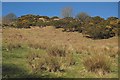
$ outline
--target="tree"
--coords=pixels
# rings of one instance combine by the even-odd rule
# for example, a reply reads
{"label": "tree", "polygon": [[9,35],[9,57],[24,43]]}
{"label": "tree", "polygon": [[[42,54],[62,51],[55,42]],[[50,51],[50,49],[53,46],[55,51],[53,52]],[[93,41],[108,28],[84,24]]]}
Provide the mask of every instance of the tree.
{"label": "tree", "polygon": [[14,13],[11,13],[7,14],[7,15],[3,17],[3,23],[7,23],[8,24],[16,20],[17,18],[17,17]]}
{"label": "tree", "polygon": [[86,13],[84,12],[82,12],[76,15],[76,19],[80,20],[84,22],[85,21],[90,20],[90,16]]}
{"label": "tree", "polygon": [[62,9],[62,15],[64,18],[67,17],[72,17],[73,11],[71,7],[66,7]]}

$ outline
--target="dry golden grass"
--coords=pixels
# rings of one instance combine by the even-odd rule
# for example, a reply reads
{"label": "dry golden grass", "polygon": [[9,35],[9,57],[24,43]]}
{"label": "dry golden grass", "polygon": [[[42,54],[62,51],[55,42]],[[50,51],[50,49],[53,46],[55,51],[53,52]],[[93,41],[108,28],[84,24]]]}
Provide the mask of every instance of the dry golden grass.
{"label": "dry golden grass", "polygon": [[95,53],[97,54],[92,54],[92,55],[85,58],[83,62],[83,63],[88,70],[89,71],[95,72],[101,74],[105,74],[110,72],[111,70],[111,61],[110,57],[105,55],[106,54],[99,54]]}
{"label": "dry golden grass", "polygon": [[[106,65],[107,61],[106,59],[104,60],[101,59],[102,55],[100,56],[93,56],[92,60],[91,58],[90,60],[89,56],[92,57],[91,55],[94,53],[99,54],[103,54],[108,57],[110,57],[111,61],[114,61],[110,64],[112,65],[116,65],[114,66],[116,69],[118,62],[117,64],[118,53],[117,55],[118,49],[118,37],[116,36],[112,38],[109,39],[93,40],[89,38],[83,37],[84,36],[80,33],[76,32],[65,32],[61,31],[64,29],[56,29],[51,26],[47,26],[49,27],[39,28],[21,29],[11,28],[7,28],[2,30],[3,44],[3,49],[7,50],[7,52],[19,48],[26,48],[26,47],[31,50],[35,49],[35,53],[34,54],[32,50],[30,53],[29,58],[29,62],[33,62],[31,63],[30,63],[33,69],[35,69],[35,70],[39,68],[43,69],[43,68],[47,70],[48,71],[54,72],[67,69],[70,65],[74,64],[73,56],[74,53],[78,53],[74,55],[75,59],[76,57],[77,62],[75,62],[77,65],[75,70],[79,72],[79,71],[83,66],[82,59],[88,67],[89,64],[87,62],[91,60],[90,64],[95,64],[93,63],[97,60],[101,60],[98,64],[100,63],[100,69],[104,68],[103,69],[102,75],[104,72],[104,71],[109,72],[109,65]],[[36,51],[42,50],[47,51],[48,54],[46,55],[44,54],[36,55]],[[95,67],[98,65],[91,65],[91,67]],[[64,55],[66,55],[67,53],[67,57],[64,58],[63,54]],[[84,60],[83,57],[88,58],[87,60]],[[50,56],[52,55],[59,55],[57,56]],[[40,56],[43,58],[36,58]],[[92,71],[97,71],[96,69]],[[68,54],[68,53],[72,53],[73,54]],[[100,72],[102,71],[97,70]],[[72,76],[74,74],[73,72]],[[80,75],[78,74],[77,74],[78,76]],[[57,66],[57,71],[56,69]],[[107,66],[107,71],[106,69]],[[78,70],[76,69],[79,68]],[[62,58],[61,57],[62,54]],[[44,63],[44,67],[43,65]],[[81,55],[82,54],[84,55]]]}
{"label": "dry golden grass", "polygon": [[28,57],[28,62],[30,66],[31,66],[33,71],[35,72],[42,71],[54,72],[61,71],[59,72],[64,71],[65,71],[67,67],[71,66],[69,65],[74,65],[75,63],[74,59],[73,58],[73,54],[71,53],[66,52],[65,48],[63,46],[59,46],[55,45],[57,46],[51,46],[51,48],[48,48],[47,51],[43,52],[45,53],[39,54],[40,53],[36,51],[32,52],[34,51],[29,52],[28,56],[27,59]]}
{"label": "dry golden grass", "polygon": [[91,40],[93,39],[82,37],[84,36],[80,33],[76,32],[62,32],[62,29],[54,29],[53,27],[49,26],[48,27],[42,28],[23,29],[17,29],[13,28],[3,29],[3,43],[17,43],[22,44],[26,45],[25,44],[29,45],[29,47],[39,48],[43,48],[44,49],[49,47],[55,44],[60,45],[64,45],[69,47],[73,50],[79,53],[88,53],[86,52],[94,53],[92,52],[101,53],[109,53],[113,55],[116,53],[117,53],[118,49],[118,37],[114,37],[109,39],[95,40]]}

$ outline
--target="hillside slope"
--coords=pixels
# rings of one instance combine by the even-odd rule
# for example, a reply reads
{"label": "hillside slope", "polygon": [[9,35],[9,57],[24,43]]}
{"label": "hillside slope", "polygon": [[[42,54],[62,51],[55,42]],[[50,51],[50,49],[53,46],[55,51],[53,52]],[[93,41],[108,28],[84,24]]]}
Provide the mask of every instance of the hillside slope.
{"label": "hillside slope", "polygon": [[[76,32],[64,32],[63,33],[62,28],[58,29],[55,29],[55,28],[51,26],[48,26],[43,28],[34,27],[36,28],[25,29],[7,28],[6,28],[2,30],[3,36],[2,34],[3,40],[3,45],[2,43],[3,51],[3,76],[4,78],[9,77],[65,77],[76,78],[81,77],[85,78],[102,77],[104,78],[109,77],[110,78],[115,77],[115,78],[117,77],[118,65],[117,67],[118,61],[117,63],[118,55],[117,57],[118,45],[118,37],[113,37],[108,39],[104,39],[94,40],[89,38],[83,37],[84,36],[80,33]],[[52,73],[50,72],[46,73],[42,73],[39,71],[38,70],[38,74],[32,72],[30,67],[28,64],[27,59],[27,55],[31,55],[31,53],[38,53],[40,54],[45,53],[45,49],[51,48],[51,47],[55,45],[63,45],[67,47],[68,47],[68,49],[74,52],[74,55],[73,55],[76,61],[76,64],[67,68],[66,72],[56,72]],[[112,72],[105,75],[98,74],[89,72],[88,73],[84,67],[83,62],[84,58],[86,58],[92,54],[95,54],[93,53],[97,54],[97,53],[102,55],[103,57],[104,55],[102,54],[109,56],[112,61],[111,63],[112,67]],[[99,58],[102,59],[101,57]]]}

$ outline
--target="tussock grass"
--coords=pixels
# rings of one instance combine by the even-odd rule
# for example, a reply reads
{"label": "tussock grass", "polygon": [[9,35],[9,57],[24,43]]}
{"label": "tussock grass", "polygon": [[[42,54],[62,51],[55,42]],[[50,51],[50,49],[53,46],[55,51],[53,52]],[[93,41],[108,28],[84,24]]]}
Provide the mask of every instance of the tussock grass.
{"label": "tussock grass", "polygon": [[53,45],[51,47],[47,49],[47,51],[50,56],[54,56],[65,57],[67,54],[65,47],[61,46],[57,46]]}
{"label": "tussock grass", "polygon": [[[25,69],[29,69],[33,71],[30,73],[32,73],[36,72],[42,74],[41,72],[45,72],[46,74],[50,73],[50,75],[54,73],[56,74],[57,73],[65,74],[65,76],[70,77],[68,76],[75,77],[85,77],[83,78],[90,77],[95,77],[93,76],[100,77],[96,75],[98,74],[102,74],[105,79],[105,77],[117,77],[117,70],[118,64],[117,66],[118,52],[117,54],[118,48],[118,39],[119,38],[115,37],[109,39],[97,40],[93,40],[86,38],[81,35],[81,33],[73,32],[62,32],[62,29],[54,29],[54,28],[50,26],[48,27],[43,28],[27,29],[21,29],[9,28],[3,29],[3,41],[2,48],[6,50],[3,50],[3,52],[4,62],[8,61],[9,64],[14,63],[18,66],[26,65]],[[90,75],[86,72],[85,71],[89,71]],[[100,67],[96,67],[97,65],[98,63]],[[111,62],[110,67],[109,64],[110,60]],[[112,69],[110,68],[113,63]],[[103,55],[97,55],[98,53]],[[95,53],[96,53],[96,55],[92,55]],[[26,55],[27,57],[27,62],[26,59]],[[85,70],[84,69],[83,67],[85,67]],[[9,75],[9,74],[10,73],[6,74]],[[105,75],[103,75],[103,74],[107,74]],[[26,52],[29,51],[31,52]],[[12,54],[7,54],[10,53]],[[82,62],[83,59],[83,64]],[[105,55],[105,59],[104,57]],[[109,57],[110,55],[110,59]],[[23,62],[24,60],[24,64]]]}
{"label": "tussock grass", "polygon": [[24,46],[20,43],[18,43],[14,42],[16,43],[11,42],[9,43],[4,45],[2,49],[5,50],[10,51],[18,48],[22,48]]}
{"label": "tussock grass", "polygon": [[65,49],[61,46],[53,46],[55,47],[51,46],[51,48],[47,49],[45,54],[40,54],[37,52],[38,53],[34,52],[35,53],[30,52],[33,54],[29,54],[28,58],[28,62],[31,67],[32,67],[33,71],[37,71],[35,72],[39,71],[43,71],[54,72],[61,71],[59,72],[64,71],[65,71],[67,67],[71,66],[69,65],[74,65],[75,63],[75,61],[74,61],[72,53],[67,53]]}
{"label": "tussock grass", "polygon": [[44,43],[30,43],[27,45],[31,48],[38,49],[46,49],[47,47],[48,46]]}
{"label": "tussock grass", "polygon": [[93,72],[102,74],[109,73],[111,70],[111,64],[112,66],[111,62],[110,57],[105,55],[106,54],[93,54],[89,56],[84,59],[83,63],[87,70]]}

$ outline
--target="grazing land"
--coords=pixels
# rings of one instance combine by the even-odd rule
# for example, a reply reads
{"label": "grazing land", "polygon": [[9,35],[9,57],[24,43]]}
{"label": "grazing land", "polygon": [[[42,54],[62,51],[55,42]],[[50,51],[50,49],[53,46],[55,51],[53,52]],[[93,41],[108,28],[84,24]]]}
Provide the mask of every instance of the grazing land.
{"label": "grazing land", "polygon": [[118,78],[118,52],[117,54],[118,48],[118,37],[116,36],[112,37],[108,39],[100,39],[96,40],[89,38],[83,37],[82,33],[76,32],[63,32],[63,28],[59,28],[57,29],[51,26],[46,26],[48,27],[39,28],[41,27],[30,28],[24,29],[26,28],[5,28],[1,31],[3,36],[2,41],[2,46],[3,66],[3,78],[29,78],[27,77],[36,78],[48,77],[61,78]]}

